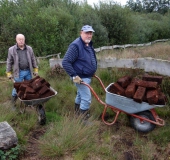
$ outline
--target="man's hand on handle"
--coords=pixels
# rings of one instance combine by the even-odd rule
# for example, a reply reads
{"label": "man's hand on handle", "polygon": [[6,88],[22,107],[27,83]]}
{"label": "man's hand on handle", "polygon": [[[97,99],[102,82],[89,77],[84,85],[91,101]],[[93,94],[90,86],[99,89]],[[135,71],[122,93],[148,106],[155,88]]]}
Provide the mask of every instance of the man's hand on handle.
{"label": "man's hand on handle", "polygon": [[38,68],[34,68],[33,71],[33,76],[38,76]]}
{"label": "man's hand on handle", "polygon": [[73,78],[73,82],[76,83],[80,84],[82,81],[82,79],[78,76],[74,77]]}

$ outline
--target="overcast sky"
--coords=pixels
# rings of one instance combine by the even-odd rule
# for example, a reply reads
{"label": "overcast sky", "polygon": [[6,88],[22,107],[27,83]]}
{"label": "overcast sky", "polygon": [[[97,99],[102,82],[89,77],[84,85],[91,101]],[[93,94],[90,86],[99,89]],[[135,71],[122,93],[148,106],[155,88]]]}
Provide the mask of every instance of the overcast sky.
{"label": "overcast sky", "polygon": [[[93,7],[93,3],[97,4],[99,0],[87,0],[88,4],[92,5]],[[127,0],[112,0],[119,3],[122,5],[125,5]],[[104,1],[104,2],[108,0],[101,0],[99,1]]]}

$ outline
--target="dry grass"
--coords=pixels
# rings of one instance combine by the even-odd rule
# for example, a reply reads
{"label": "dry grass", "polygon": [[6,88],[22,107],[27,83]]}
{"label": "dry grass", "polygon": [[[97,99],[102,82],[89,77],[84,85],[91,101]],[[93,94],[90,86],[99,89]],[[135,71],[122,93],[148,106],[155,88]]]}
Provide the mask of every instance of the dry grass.
{"label": "dry grass", "polygon": [[105,50],[98,53],[97,56],[99,59],[103,59],[107,57],[114,57],[119,59],[122,58],[126,59],[127,58],[135,58],[133,59],[139,58],[150,57],[158,59],[169,60],[170,60],[170,42],[165,42],[167,43],[159,43],[153,44],[150,46],[141,47],[131,48],[119,49],[109,50]]}

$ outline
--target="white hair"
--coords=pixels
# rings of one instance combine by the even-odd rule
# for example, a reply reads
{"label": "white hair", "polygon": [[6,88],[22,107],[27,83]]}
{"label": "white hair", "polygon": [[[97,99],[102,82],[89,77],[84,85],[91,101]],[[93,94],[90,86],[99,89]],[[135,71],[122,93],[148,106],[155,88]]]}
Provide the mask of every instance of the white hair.
{"label": "white hair", "polygon": [[16,37],[16,39],[20,37],[22,37],[23,39],[23,36],[25,40],[25,36],[22,34],[17,34]]}

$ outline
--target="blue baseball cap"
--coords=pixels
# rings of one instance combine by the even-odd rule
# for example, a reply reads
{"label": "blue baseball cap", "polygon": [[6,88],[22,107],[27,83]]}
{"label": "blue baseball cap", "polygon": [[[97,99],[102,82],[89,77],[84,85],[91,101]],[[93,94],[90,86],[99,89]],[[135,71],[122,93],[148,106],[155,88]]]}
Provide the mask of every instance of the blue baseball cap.
{"label": "blue baseball cap", "polygon": [[88,32],[95,32],[92,27],[93,26],[86,25],[82,27],[81,31]]}

